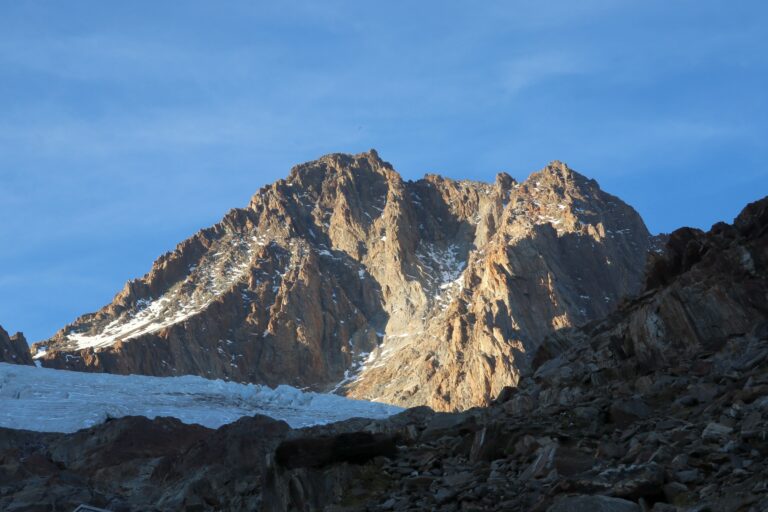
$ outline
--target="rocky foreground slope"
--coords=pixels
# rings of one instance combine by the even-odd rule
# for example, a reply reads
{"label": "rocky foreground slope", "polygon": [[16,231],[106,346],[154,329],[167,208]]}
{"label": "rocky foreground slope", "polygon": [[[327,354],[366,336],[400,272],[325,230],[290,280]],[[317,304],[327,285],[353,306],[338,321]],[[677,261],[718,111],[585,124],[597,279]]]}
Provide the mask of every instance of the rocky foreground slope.
{"label": "rocky foreground slope", "polygon": [[494,183],[454,181],[431,174],[418,181],[406,181],[373,151],[357,155],[334,154],[293,168],[289,177],[259,190],[247,208],[233,210],[218,224],[202,231],[159,259],[145,277],[130,282],[103,310],[83,316],[35,348],[43,366],[76,370],[165,376],[187,374],[272,385],[287,384],[408,406],[425,404],[439,410],[454,410],[484,404],[505,386],[515,384],[527,363],[526,357],[549,332],[603,317],[614,309],[620,298],[639,291],[651,239],[638,213],[617,198],[602,191],[597,184],[556,161],[521,183],[501,172]]}
{"label": "rocky foreground slope", "polygon": [[7,363],[16,364],[33,365],[32,357],[29,350],[29,346],[25,338],[22,333],[17,333],[11,336],[0,325],[0,362]]}
{"label": "rocky foreground slope", "polygon": [[534,356],[530,371],[522,375],[518,388],[505,388],[491,406],[458,413],[435,413],[422,406],[382,421],[357,419],[310,429],[290,430],[286,424],[263,417],[246,418],[214,431],[165,419],[125,418],[67,436],[0,430],[0,506],[3,510],[61,510],[84,501],[117,510],[283,510],[376,511],[399,510],[596,512],[687,511],[762,512],[768,508],[768,198],[748,206],[732,225],[718,224],[708,233],[683,228],[670,236],[665,254],[653,261],[644,293],[604,319],[547,337]]}

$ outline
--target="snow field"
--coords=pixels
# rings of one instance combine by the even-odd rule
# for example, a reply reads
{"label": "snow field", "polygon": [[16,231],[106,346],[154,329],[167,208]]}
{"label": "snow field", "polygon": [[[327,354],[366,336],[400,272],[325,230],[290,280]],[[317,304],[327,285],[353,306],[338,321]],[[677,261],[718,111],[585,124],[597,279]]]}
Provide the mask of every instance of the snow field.
{"label": "snow field", "polygon": [[349,399],[336,395],[306,392],[284,385],[272,389],[266,386],[211,380],[193,376],[171,377],[127,376],[66,371],[0,363],[0,427],[48,432],[72,432],[99,424],[110,418],[135,415],[151,418],[163,416],[175,417],[185,423],[196,423],[214,429],[245,416],[260,414],[284,421],[294,428],[323,424],[358,417],[381,419],[400,412],[401,408],[385,404]]}

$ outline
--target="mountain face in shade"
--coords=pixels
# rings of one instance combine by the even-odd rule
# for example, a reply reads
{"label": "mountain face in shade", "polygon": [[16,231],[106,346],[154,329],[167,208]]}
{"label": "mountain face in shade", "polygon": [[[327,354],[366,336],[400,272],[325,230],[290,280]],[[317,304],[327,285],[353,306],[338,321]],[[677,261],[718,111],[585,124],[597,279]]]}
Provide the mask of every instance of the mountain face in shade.
{"label": "mountain face in shade", "polygon": [[273,385],[282,383],[408,406],[425,404],[439,410],[461,409],[486,403],[505,386],[514,385],[529,363],[527,356],[545,336],[561,328],[580,325],[611,313],[621,298],[641,290],[644,266],[653,241],[638,214],[621,200],[600,190],[598,184],[555,161],[520,184],[504,172],[492,183],[454,181],[430,174],[417,181],[406,181],[373,151],[357,155],[334,154],[294,167],[287,178],[257,191],[247,208],[231,210],[221,222],[194,235],[157,260],[148,274],[130,282],[100,311],[82,316],[48,340],[34,345],[43,366],[97,372],[134,373],[164,376],[188,374]]}
{"label": "mountain face in shade", "polygon": [[17,333],[11,336],[0,326],[0,362],[16,364],[33,365],[33,361],[30,353],[28,344],[22,333]]}

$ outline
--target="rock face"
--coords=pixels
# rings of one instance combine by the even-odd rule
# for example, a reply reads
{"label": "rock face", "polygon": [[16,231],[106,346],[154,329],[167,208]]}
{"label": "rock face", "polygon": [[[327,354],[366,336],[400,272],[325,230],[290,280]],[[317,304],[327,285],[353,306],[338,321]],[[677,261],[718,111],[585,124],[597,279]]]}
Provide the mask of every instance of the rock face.
{"label": "rock face", "polygon": [[22,333],[17,333],[11,336],[0,326],[0,362],[6,363],[30,365],[34,365],[29,346]]}
{"label": "rock face", "polygon": [[48,434],[0,429],[0,509],[4,511],[60,510],[71,511],[83,503],[117,512],[140,510],[176,511],[181,510],[259,510],[265,458],[288,430],[287,424],[264,417],[244,418],[215,431],[196,425],[186,425],[172,418],[147,419],[140,417],[127,417],[72,434]]}
{"label": "rock face", "polygon": [[232,210],[220,223],[181,243],[176,250],[161,257],[145,277],[128,283],[109,306],[80,318],[37,347],[43,366],[88,371],[161,375],[191,374],[273,385],[283,383],[408,406],[426,404],[438,410],[454,410],[484,404],[506,385],[514,385],[527,364],[526,357],[548,333],[602,317],[614,309],[620,298],[639,291],[651,239],[638,213],[617,198],[601,191],[597,184],[556,161],[521,183],[502,173],[493,184],[449,180],[431,174],[416,182],[405,181],[373,151],[355,156],[335,154],[293,168],[288,178],[258,191],[247,208]]}
{"label": "rock face", "polygon": [[215,431],[163,419],[125,418],[70,435],[0,430],[0,510],[66,510],[84,501],[113,510],[135,510],[394,511],[412,510],[461,511],[512,510],[555,512],[567,510],[681,512],[703,511],[760,512],[768,509],[768,302],[768,198],[748,206],[731,226],[719,223],[708,233],[681,229],[670,236],[666,250],[651,265],[645,292],[604,319],[577,329],[566,329],[546,337],[516,388],[505,388],[491,405],[458,413],[436,413],[423,406],[383,420],[358,419],[298,430],[264,417],[246,418]]}
{"label": "rock face", "polygon": [[[732,225],[718,223],[707,233],[687,228],[680,229],[670,235],[665,252],[652,258],[644,293],[604,319],[590,323],[577,330],[564,330],[549,337],[539,348],[533,363],[538,372],[557,372],[558,365],[568,366],[569,379],[605,374],[617,378],[639,378],[660,368],[686,365],[702,354],[744,350],[768,335],[768,307],[765,269],[768,262],[768,245],[765,240],[768,223],[768,201],[763,200],[747,206]],[[704,373],[715,362],[697,364],[697,373]],[[588,341],[592,349],[589,353],[582,353],[580,347]],[[761,356],[768,354],[768,346],[754,354]],[[539,366],[546,359],[546,365]]]}
{"label": "rock face", "polygon": [[768,509],[768,436],[764,427],[768,418],[768,202],[767,198],[746,207],[732,225],[717,224],[707,233],[683,228],[670,235],[666,249],[651,265],[645,292],[602,320],[577,329],[562,330],[547,337],[534,356],[530,374],[524,374],[517,388],[507,388],[491,406],[450,415],[414,409],[368,429],[398,436],[398,453],[357,466],[340,464],[318,468],[297,468],[275,462],[268,470],[264,493],[265,509],[278,511],[323,509],[350,510],[523,510],[556,512],[561,510],[758,512]]}

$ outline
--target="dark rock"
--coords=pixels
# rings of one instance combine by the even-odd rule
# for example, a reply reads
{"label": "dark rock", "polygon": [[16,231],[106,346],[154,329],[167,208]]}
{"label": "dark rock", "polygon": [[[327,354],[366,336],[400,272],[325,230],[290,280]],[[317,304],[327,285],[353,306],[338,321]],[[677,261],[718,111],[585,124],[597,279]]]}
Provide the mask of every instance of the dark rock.
{"label": "dark rock", "polygon": [[611,404],[609,413],[611,422],[620,428],[625,428],[638,420],[646,418],[650,415],[650,410],[646,404],[640,399],[634,398],[626,400],[618,400]]}
{"label": "dark rock", "polygon": [[499,393],[495,399],[493,403],[500,404],[504,403],[508,401],[514,396],[516,392],[516,388],[509,386],[505,386]]}
{"label": "dark rock", "polygon": [[728,436],[733,430],[733,428],[719,423],[714,422],[710,422],[702,432],[702,439],[706,441],[720,441]]}
{"label": "dark rock", "polygon": [[478,429],[475,416],[464,413],[436,413],[427,425],[421,436],[422,441],[436,440],[448,433],[452,433],[465,434],[473,432]]}
{"label": "dark rock", "polygon": [[694,468],[686,470],[678,471],[675,474],[675,479],[682,483],[687,484],[699,481],[700,477],[700,473],[699,470]]}
{"label": "dark rock", "polygon": [[763,421],[761,413],[758,411],[753,411],[745,417],[741,424],[741,436],[746,439],[757,437],[761,435],[765,436],[765,425]]}
{"label": "dark rock", "polygon": [[589,471],[567,481],[567,488],[581,492],[596,492],[608,494],[613,496],[635,500],[645,498],[656,502],[663,494],[662,485],[664,481],[664,469],[656,463],[646,463],[648,464],[622,465],[598,471]]}
{"label": "dark rock", "polygon": [[622,499],[605,496],[569,496],[561,498],[553,505],[547,509],[547,512],[641,512],[640,507],[635,503]]}
{"label": "dark rock", "polygon": [[510,441],[509,435],[502,426],[494,424],[486,426],[475,432],[472,447],[470,453],[470,461],[474,462],[495,460],[505,456],[505,450]]}
{"label": "dark rock", "polygon": [[441,487],[435,494],[435,499],[438,504],[443,504],[451,500],[458,494],[458,490],[450,488],[445,487]]}
{"label": "dark rock", "polygon": [[567,476],[572,476],[590,470],[596,463],[594,456],[577,449],[566,447],[558,447],[554,457],[554,466],[560,475]]}
{"label": "dark rock", "polygon": [[663,492],[666,500],[671,503],[675,503],[678,502],[678,498],[688,493],[688,487],[682,483],[676,482],[670,482],[663,485]]}
{"label": "dark rock", "polygon": [[347,462],[355,464],[363,464],[378,456],[393,457],[397,452],[396,440],[391,436],[366,432],[341,433],[333,437],[303,438],[285,441],[278,446],[275,455],[275,459],[278,464],[289,469],[305,467],[321,467],[337,463]]}

